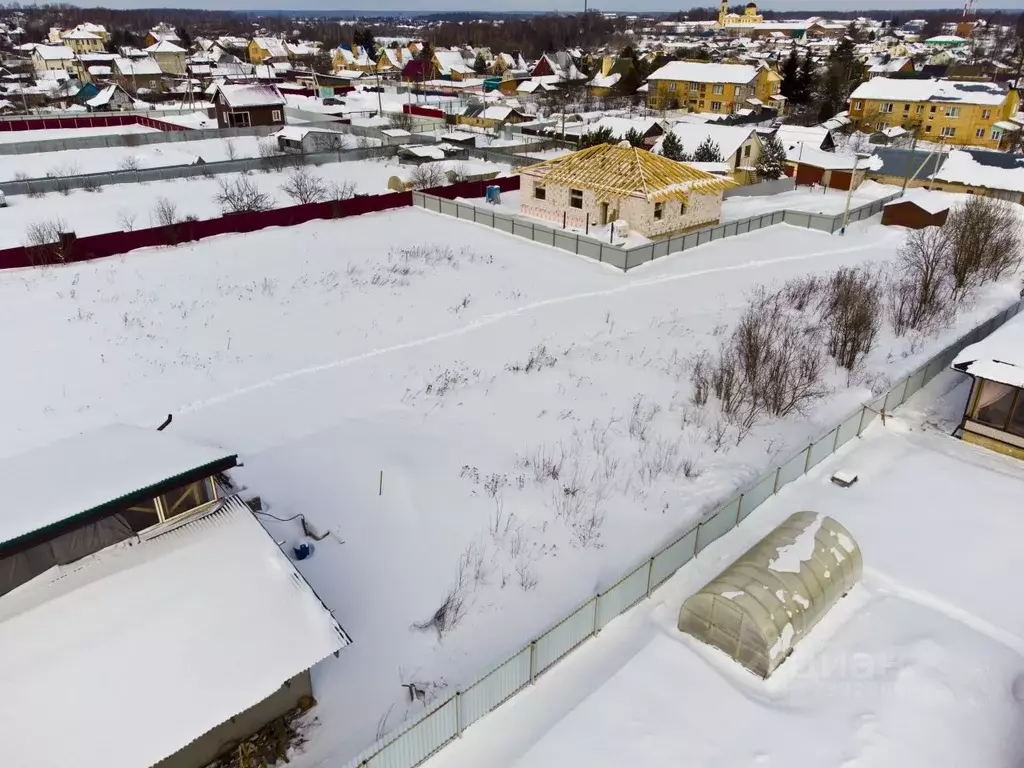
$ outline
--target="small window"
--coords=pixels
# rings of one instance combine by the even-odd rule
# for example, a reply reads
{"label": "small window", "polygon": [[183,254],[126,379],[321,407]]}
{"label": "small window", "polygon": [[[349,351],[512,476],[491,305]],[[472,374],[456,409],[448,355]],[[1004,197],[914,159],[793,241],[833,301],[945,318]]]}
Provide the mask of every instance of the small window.
{"label": "small window", "polygon": [[160,498],[162,510],[162,516],[164,521],[170,520],[215,500],[216,498],[212,478],[207,478],[163,494]]}
{"label": "small window", "polygon": [[583,194],[582,190],[570,189],[570,206],[574,208],[581,209],[583,208]]}
{"label": "small window", "polygon": [[749,158],[751,154],[751,148],[749,145],[745,146],[743,151],[743,155],[745,158]]}
{"label": "small window", "polygon": [[677,89],[677,84],[674,82],[670,82],[668,85],[668,91],[671,92],[675,92]]}
{"label": "small window", "polygon": [[715,84],[713,87],[713,94],[719,95],[724,94],[724,84]]}
{"label": "small window", "polygon": [[917,105],[915,110],[916,114],[919,114],[923,112],[924,106],[925,105]]}
{"label": "small window", "polygon": [[280,122],[282,119],[282,114],[280,110],[272,110],[272,121],[276,122]]}
{"label": "small window", "polygon": [[1007,431],[1018,436],[1024,436],[1024,398],[1021,398],[1018,390],[1015,404],[1010,417],[1007,427]]}
{"label": "small window", "polygon": [[888,128],[888,123],[884,122],[878,122],[876,125],[876,130],[878,131],[882,131]]}
{"label": "small window", "polygon": [[955,127],[947,126],[941,128],[941,135],[944,137],[951,137],[955,136]]}
{"label": "small window", "polygon": [[717,101],[713,101],[711,104],[711,110],[715,112],[721,111],[722,102]]}
{"label": "small window", "polygon": [[863,103],[862,101],[858,101],[854,103],[854,109],[860,111],[863,107]]}
{"label": "small window", "polygon": [[925,132],[927,133],[931,133],[932,131],[932,126],[930,125],[926,125],[925,128]]}
{"label": "small window", "polygon": [[948,107],[946,111],[946,117],[960,117],[960,107]]}
{"label": "small window", "polygon": [[699,88],[699,84],[695,82],[694,82],[690,84],[690,91],[693,92],[698,92]]}
{"label": "small window", "polygon": [[931,105],[930,108],[930,113],[935,113],[937,109],[936,105]]}
{"label": "small window", "polygon": [[976,406],[975,420],[983,424],[1002,430],[1006,429],[1007,421],[1013,408],[1016,389],[1001,383],[986,380],[983,381]]}
{"label": "small window", "polygon": [[541,186],[536,186],[534,189],[534,198],[538,200],[546,200],[546,189]]}
{"label": "small window", "polygon": [[998,129],[993,128],[991,134],[991,139],[994,141],[1000,141],[1002,137],[1002,132]]}
{"label": "small window", "polygon": [[152,498],[138,503],[120,513],[123,518],[132,531],[137,533],[156,525],[160,522],[160,518],[156,499]]}
{"label": "small window", "polygon": [[893,112],[893,103],[883,103],[879,112],[887,114]]}
{"label": "small window", "polygon": [[982,111],[982,119],[986,120],[990,119],[991,115],[991,110],[986,109]]}
{"label": "small window", "polygon": [[664,202],[656,202],[654,206],[654,220],[662,220],[664,213]]}
{"label": "small window", "polygon": [[685,201],[680,203],[680,216],[685,216],[687,212],[687,205]]}
{"label": "small window", "polygon": [[908,113],[910,110],[910,104],[908,103],[909,104],[905,104],[903,108],[904,113]]}
{"label": "small window", "polygon": [[985,129],[983,128],[978,128],[976,131],[976,138],[984,138],[985,133]]}

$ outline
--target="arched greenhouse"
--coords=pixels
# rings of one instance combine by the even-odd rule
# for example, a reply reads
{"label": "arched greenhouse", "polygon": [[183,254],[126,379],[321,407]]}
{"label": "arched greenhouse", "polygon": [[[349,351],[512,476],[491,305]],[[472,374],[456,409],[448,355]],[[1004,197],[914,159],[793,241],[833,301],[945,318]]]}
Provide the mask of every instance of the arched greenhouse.
{"label": "arched greenhouse", "polygon": [[756,674],[766,679],[787,658],[793,648],[859,579],[863,569],[860,549],[848,531],[832,518],[805,511],[793,514],[703,588],[685,601],[680,612],[678,629],[718,648]]}

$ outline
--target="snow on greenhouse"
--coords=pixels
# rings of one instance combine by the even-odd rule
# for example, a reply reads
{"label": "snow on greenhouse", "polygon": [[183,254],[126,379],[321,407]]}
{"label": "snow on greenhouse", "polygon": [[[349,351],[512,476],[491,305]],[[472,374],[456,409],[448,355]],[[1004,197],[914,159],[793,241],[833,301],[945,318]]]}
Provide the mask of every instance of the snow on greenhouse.
{"label": "snow on greenhouse", "polygon": [[793,648],[860,578],[862,569],[861,552],[850,533],[832,518],[819,516],[812,512],[796,512],[777,527],[703,588],[684,601],[677,626],[680,630],[718,648],[756,674],[766,679],[787,658]]}

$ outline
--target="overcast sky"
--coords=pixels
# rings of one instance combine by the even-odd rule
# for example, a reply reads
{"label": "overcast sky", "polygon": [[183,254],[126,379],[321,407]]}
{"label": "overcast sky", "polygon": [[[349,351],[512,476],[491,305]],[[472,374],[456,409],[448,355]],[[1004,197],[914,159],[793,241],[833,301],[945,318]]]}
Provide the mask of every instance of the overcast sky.
{"label": "overcast sky", "polygon": [[[492,4],[482,3],[477,0],[354,0],[241,0],[80,0],[74,4],[85,6],[126,7],[173,7],[215,9],[289,10],[293,9],[312,10],[322,9],[383,12],[416,9],[423,13],[429,10],[448,11],[469,11],[485,9],[490,12],[511,11],[582,11],[584,0],[505,0]],[[924,9],[940,7],[961,7],[958,2],[928,0],[773,0],[762,4],[762,8],[785,12],[809,8],[821,10],[828,9],[853,15],[867,8],[894,10]],[[663,0],[590,0],[590,8],[609,11],[676,11],[696,6],[718,6],[715,2],[694,3]],[[977,9],[1009,9],[1024,10],[1024,0],[978,0]]]}

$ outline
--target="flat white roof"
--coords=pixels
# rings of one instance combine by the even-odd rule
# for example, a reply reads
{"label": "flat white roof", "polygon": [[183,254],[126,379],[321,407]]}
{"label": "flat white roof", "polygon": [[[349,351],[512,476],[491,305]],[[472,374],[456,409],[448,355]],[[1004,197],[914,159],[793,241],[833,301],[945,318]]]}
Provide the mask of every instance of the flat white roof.
{"label": "flat white roof", "polygon": [[756,76],[758,68],[754,66],[744,65],[675,61],[663,66],[649,76],[648,80],[664,80],[693,82],[747,84]]}
{"label": "flat white roof", "polygon": [[985,82],[940,80],[941,79],[918,80],[877,77],[860,84],[851,95],[850,99],[881,100],[908,102],[947,102],[953,105],[960,103],[994,106],[1002,104],[1008,98],[1008,90],[997,84]]}
{"label": "flat white roof", "polygon": [[172,432],[121,425],[112,425],[0,460],[0,487],[4,488],[3,510],[0,514],[0,543],[12,540],[84,513],[110,502],[201,468],[233,458],[233,452],[177,438]]}
{"label": "flat white roof", "polygon": [[171,755],[211,729],[273,694],[287,681],[351,642],[284,554],[241,501],[232,496],[218,510],[150,540],[115,545],[68,566],[55,568],[0,599],[0,717],[4,724],[4,763],[22,768],[63,768],[90,763],[110,768],[145,768]]}

